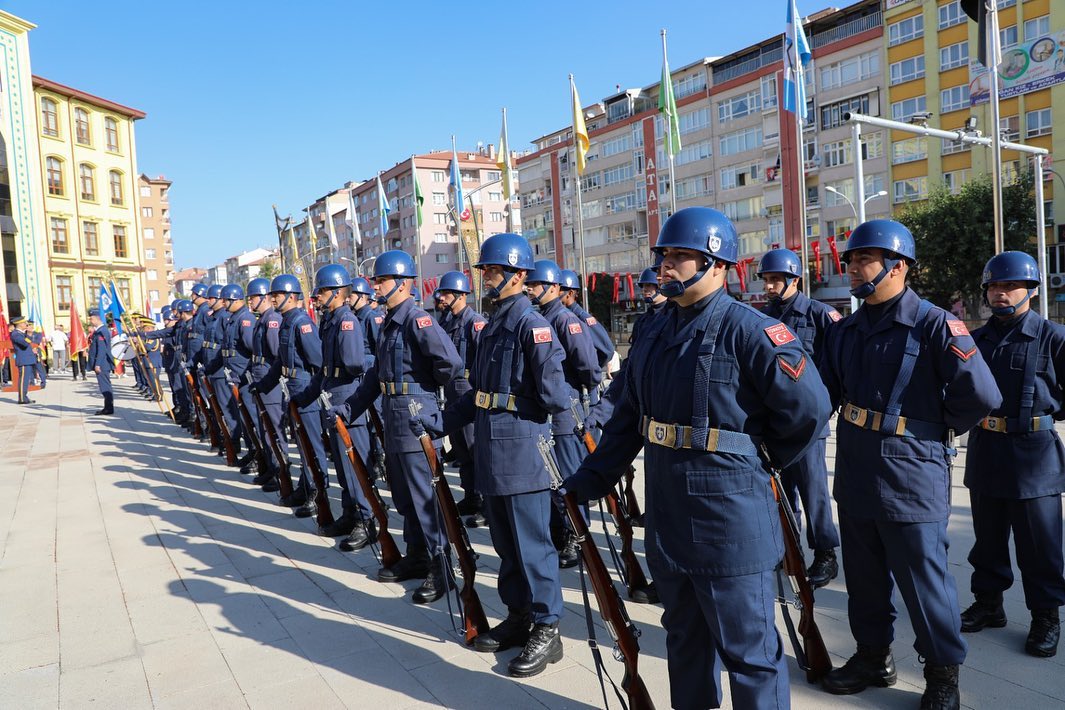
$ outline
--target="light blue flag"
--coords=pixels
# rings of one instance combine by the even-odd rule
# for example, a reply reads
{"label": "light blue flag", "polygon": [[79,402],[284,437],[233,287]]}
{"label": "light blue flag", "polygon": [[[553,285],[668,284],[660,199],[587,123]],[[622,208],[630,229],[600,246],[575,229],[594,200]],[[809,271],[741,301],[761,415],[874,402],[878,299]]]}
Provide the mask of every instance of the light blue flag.
{"label": "light blue flag", "polygon": [[803,29],[801,19],[798,13],[795,0],[789,0],[787,12],[787,23],[784,41],[784,110],[795,113],[804,123],[808,120],[805,84],[805,71],[812,58],[811,50]]}
{"label": "light blue flag", "polygon": [[[99,316],[102,322],[106,324],[106,317],[108,313],[114,313],[114,298],[112,294],[105,285],[101,284],[99,298]],[[120,322],[115,323],[121,332],[121,326]]]}
{"label": "light blue flag", "polygon": [[121,317],[126,311],[119,296],[114,282],[112,280],[110,289],[111,303],[111,312],[118,332],[123,332]]}
{"label": "light blue flag", "polygon": [[460,170],[456,151],[453,144],[453,155],[450,168],[450,177],[449,186],[453,190],[456,218],[460,220],[465,209],[464,205]]}
{"label": "light blue flag", "polygon": [[388,233],[388,216],[391,212],[386,195],[378,174],[377,179],[378,207],[379,211],[380,227],[382,237]]}

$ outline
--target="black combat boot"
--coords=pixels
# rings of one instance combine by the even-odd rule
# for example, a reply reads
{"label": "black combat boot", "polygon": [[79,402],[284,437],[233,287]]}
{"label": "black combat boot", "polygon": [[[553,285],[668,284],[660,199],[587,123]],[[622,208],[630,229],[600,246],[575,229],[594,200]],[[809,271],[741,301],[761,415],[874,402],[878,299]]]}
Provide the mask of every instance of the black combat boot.
{"label": "black combat boot", "polygon": [[301,488],[296,487],[293,491],[291,495],[282,497],[279,502],[282,506],[293,508],[299,507],[307,501],[307,497],[305,491]]}
{"label": "black combat boot", "polygon": [[1032,609],[1032,622],[1025,646],[1025,650],[1029,655],[1046,658],[1055,656],[1060,636],[1060,624],[1059,611],[1057,607],[1048,609]]}
{"label": "black combat boot", "polygon": [[522,647],[528,642],[532,624],[531,614],[529,610],[509,611],[507,618],[484,634],[479,634],[474,641],[474,649],[479,652],[490,653],[495,653],[515,647]]}
{"label": "black combat boot", "polygon": [[629,591],[628,597],[633,603],[642,604],[655,604],[659,602],[659,598],[653,581],[647,584],[647,586],[640,588],[635,588]]}
{"label": "black combat boot", "polygon": [[483,498],[479,495],[475,493],[469,493],[464,496],[462,500],[457,503],[456,507],[460,515],[471,515],[481,511],[483,504]]}
{"label": "black combat boot", "polygon": [[488,523],[487,519],[481,511],[477,511],[465,519],[465,523],[466,527],[473,528],[487,527]]}
{"label": "black combat boot", "polygon": [[565,540],[558,552],[559,568],[564,569],[575,567],[578,563],[580,556],[580,551],[576,536],[568,529],[565,533]]}
{"label": "black combat boot", "polygon": [[340,543],[339,548],[344,551],[352,552],[361,550],[372,542],[377,539],[378,532],[375,521],[371,520],[367,520],[356,524],[348,536]]}
{"label": "black combat boot", "polygon": [[315,492],[312,490],[306,494],[304,502],[291,510],[296,518],[307,518],[315,516],[318,510],[315,498]]}
{"label": "black combat boot", "polygon": [[99,410],[94,414],[99,415],[109,415],[114,414],[113,401],[113,393],[104,393],[104,405],[102,409]]}
{"label": "black combat boot", "polygon": [[835,549],[823,549],[815,551],[814,559],[810,567],[807,572],[808,579],[810,583],[815,589],[823,587],[838,576],[839,568]]}
{"label": "black combat boot", "polygon": [[276,477],[272,475],[267,475],[266,480],[261,484],[261,490],[264,492],[276,492],[280,490],[280,485]]}
{"label": "black combat boot", "polygon": [[833,694],[842,695],[858,693],[870,686],[885,687],[894,685],[898,679],[890,647],[874,647],[858,644],[857,651],[842,667],[832,670],[822,680],[822,688]]}
{"label": "black combat boot", "polygon": [[521,653],[508,663],[508,675],[521,678],[534,676],[544,671],[548,663],[556,663],[563,658],[563,646],[557,622],[552,624],[534,624],[527,641]]}
{"label": "black combat boot", "polygon": [[961,613],[961,631],[966,633],[977,632],[985,628],[1001,628],[1006,625],[1007,619],[1003,607],[1001,593],[977,593],[975,602],[971,606]]}
{"label": "black combat boot", "polygon": [[353,509],[349,508],[344,510],[341,516],[335,519],[333,523],[323,528],[321,532],[322,535],[332,537],[346,536],[352,532],[359,520],[359,516]]}
{"label": "black combat boot", "polygon": [[427,604],[438,600],[455,586],[446,567],[446,558],[442,554],[436,556],[432,561],[429,572],[422,584],[412,595],[412,601],[417,604]]}
{"label": "black combat boot", "polygon": [[411,579],[424,579],[429,573],[429,555],[427,549],[423,546],[408,549],[408,554],[390,568],[382,568],[378,574],[378,582],[400,582]]}
{"label": "black combat boot", "polygon": [[959,665],[935,665],[927,662],[924,669],[924,676],[926,680],[926,689],[921,699],[920,710],[960,710],[960,695],[958,686],[959,676]]}

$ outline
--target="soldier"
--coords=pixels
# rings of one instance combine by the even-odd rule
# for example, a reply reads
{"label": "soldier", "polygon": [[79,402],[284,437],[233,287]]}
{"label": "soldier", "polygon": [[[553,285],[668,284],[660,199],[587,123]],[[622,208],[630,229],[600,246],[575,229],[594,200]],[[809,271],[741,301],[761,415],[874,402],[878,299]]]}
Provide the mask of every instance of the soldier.
{"label": "soldier", "polygon": [[959,707],[958,673],[967,651],[961,635],[957,591],[948,567],[947,524],[950,510],[952,431],[968,431],[1002,401],[998,388],[965,326],[906,287],[906,277],[916,260],[914,238],[902,224],[891,220],[870,220],[855,228],[843,253],[854,296],[865,301],[855,313],[827,330],[822,348],[820,370],[834,406],[842,407],[837,433],[834,495],[838,506],[850,626],[858,652],[821,681],[830,693],[848,694],[897,682],[890,646],[893,640],[893,586],[898,585],[916,634],[915,648],[925,660],[923,710]]}
{"label": "soldier", "polygon": [[192,295],[191,302],[194,308],[192,317],[186,330],[186,342],[185,352],[189,367],[194,369],[199,360],[199,356],[203,341],[206,325],[206,319],[211,307],[207,299],[208,285],[201,283],[196,283],[191,287]]}
{"label": "soldier", "polygon": [[[207,298],[209,310],[205,318],[205,328],[202,347],[200,354],[200,362],[207,381],[207,386],[211,388],[221,416],[228,431],[234,449],[239,453],[239,417],[233,405],[232,394],[227,382],[222,352],[227,327],[232,314],[227,309],[227,300],[222,297],[223,285],[215,284],[208,287]],[[225,452],[225,447],[219,447],[218,455],[222,456]]]}
{"label": "soldier", "polygon": [[[462,272],[450,271],[441,276],[435,296],[441,315],[441,325],[452,340],[465,368],[462,375],[451,383],[448,400],[456,400],[470,390],[469,375],[476,358],[478,337],[488,321],[467,304],[467,297],[471,292],[469,280]],[[460,483],[465,496],[456,504],[460,514],[467,515],[466,524],[470,527],[482,527],[487,522],[483,512],[483,497],[476,491],[474,473],[474,428],[471,423],[450,437],[453,460],[459,467]]]}
{"label": "soldier", "polygon": [[[349,300],[352,310],[359,319],[362,328],[365,351],[365,361],[364,372],[373,368],[376,360],[377,345],[380,338],[380,331],[385,319],[384,312],[374,307],[377,305],[373,288],[369,281],[361,276],[352,279],[351,295]],[[372,422],[368,422],[370,456],[372,460],[384,460],[384,454],[381,448],[380,433],[376,432]],[[376,399],[373,405],[378,417],[381,417],[381,399]],[[368,413],[365,419],[369,420]]]}
{"label": "soldier", "polygon": [[579,317],[588,327],[597,355],[599,366],[604,370],[616,351],[608,330],[593,316],[586,310],[578,300],[581,291],[580,276],[572,270],[565,269],[560,271],[560,296],[562,303]]}
{"label": "soldier", "polygon": [[45,389],[47,382],[47,368],[48,360],[46,354],[46,339],[43,332],[36,330],[36,325],[32,320],[26,321],[30,327],[27,333],[36,357],[36,361],[34,365],[34,372],[39,382],[40,389]]}
{"label": "soldier", "polygon": [[109,327],[102,321],[99,308],[92,308],[88,311],[91,325],[94,329],[89,339],[89,348],[87,365],[96,375],[99,389],[104,401],[104,406],[94,415],[109,415],[114,414],[111,374],[114,366],[114,361],[111,354],[111,333]]}
{"label": "soldier", "polygon": [[[805,510],[808,543],[814,551],[814,559],[807,573],[810,582],[816,589],[825,586],[839,574],[836,549],[839,545],[839,534],[833,521],[828,487],[826,458],[826,442],[831,430],[827,423],[819,437],[800,459],[781,472],[781,478],[794,509],[796,520],[801,519],[800,502]],[[768,303],[761,309],[764,313],[784,323],[799,339],[811,362],[818,362],[826,329],[842,317],[833,307],[808,298],[800,289],[801,267],[799,256],[787,249],[774,249],[764,254],[759,265],[758,276],[764,280]]]}
{"label": "soldier", "polygon": [[775,571],[784,550],[774,495],[760,453],[767,452],[774,465],[789,465],[801,455],[829,418],[826,390],[798,340],[784,325],[731,298],[726,290],[727,270],[737,262],[738,236],[727,216],[707,207],[679,209],[663,226],[654,250],[662,255],[661,292],[676,305],[649,322],[634,345],[624,371],[624,393],[603,429],[602,444],[564,484],[580,501],[601,497],[615,484],[642,447],[645,452],[647,561],[663,606],[672,706],[682,708],[719,707],[722,696],[719,675],[721,666],[728,670],[733,706],[743,708],[789,707],[788,675],[781,641],[774,625]]}
{"label": "soldier", "polygon": [[[252,398],[247,389],[245,374],[249,367],[253,353],[252,344],[255,318],[246,303],[244,289],[238,284],[228,284],[222,288],[220,299],[229,315],[225,325],[222,342],[223,376],[222,386],[227,396],[226,400],[219,399],[220,406],[224,400],[233,423],[230,429],[236,447],[242,438],[248,452],[236,462],[241,473],[247,474],[257,471],[257,466],[250,432],[245,432],[237,401],[232,395],[232,384],[237,385],[243,402],[248,403]],[[256,411],[252,407],[249,412]]]}
{"label": "soldier", "polygon": [[407,426],[410,401],[418,402],[427,416],[439,413],[436,391],[461,375],[462,365],[451,341],[427,313],[415,307],[411,293],[417,269],[411,256],[401,251],[395,250],[383,253],[375,259],[373,280],[377,299],[389,309],[380,334],[375,363],[340,414],[346,421],[355,421],[381,396],[386,441],[385,452],[393,500],[404,521],[404,537],[408,552],[396,565],[379,570],[378,581],[396,582],[424,577],[422,585],[413,593],[412,601],[421,604],[433,602],[445,594],[452,584],[443,553],[447,543],[430,483],[431,475],[420,442]]}
{"label": "soldier", "polygon": [[150,332],[155,323],[152,319],[143,318],[140,323],[140,336],[145,348],[145,360],[144,364],[146,371],[144,375],[147,392],[144,396],[152,401],[162,401],[162,392],[160,378],[160,374],[163,364],[162,346],[158,341],[145,339],[145,335]]}
{"label": "soldier", "polygon": [[537,449],[538,439],[550,437],[549,417],[569,409],[571,388],[566,385],[562,371],[563,353],[546,319],[536,312],[523,292],[527,276],[535,267],[531,245],[520,235],[504,233],[490,236],[482,245],[478,262],[487,295],[498,307],[481,333],[470,381],[473,388],[444,413],[443,421],[424,414],[411,419],[412,429],[451,432],[471,421],[475,423],[475,488],[483,494],[493,545],[500,559],[498,592],[509,613],[505,620],[473,642],[477,652],[499,652],[515,646],[524,649],[508,664],[508,674],[517,677],[532,677],[562,659],[564,651],[558,627],[563,610],[557,556],[550,534],[551,481]]}
{"label": "soldier", "polygon": [[1003,395],[1003,403],[970,432],[964,482],[970,492],[975,541],[968,558],[974,569],[970,585],[976,600],[961,616],[961,631],[970,632],[1006,626],[1002,594],[1014,581],[1008,545],[1012,531],[1026,602],[1033,618],[1024,651],[1039,658],[1055,656],[1060,635],[1059,607],[1065,603],[1063,569],[1061,492],[1065,491],[1065,453],[1053,422],[1065,403],[1065,327],[1043,318],[1029,307],[1041,281],[1036,260],[1024,252],[1003,252],[988,261],[983,273],[984,296],[993,313],[990,321],[972,334]]}
{"label": "soldier", "polygon": [[[244,385],[250,394],[253,383],[261,383],[278,357],[279,347],[279,335],[283,318],[275,309],[269,295],[271,284],[266,278],[255,278],[248,282],[246,293],[250,308],[259,316],[252,333],[252,355],[249,370],[251,376],[246,376]],[[277,385],[270,389],[260,389],[260,397],[265,411],[258,412],[258,403],[254,396],[249,396],[244,399],[256,423],[260,441],[268,442],[263,416],[270,418],[274,432],[282,432],[283,394],[281,387]],[[258,472],[252,483],[260,486],[264,492],[274,492],[280,490],[277,478],[280,462],[275,460],[273,450],[268,448],[266,455],[268,470]]]}
{"label": "soldier", "polygon": [[15,364],[18,369],[18,382],[19,386],[18,401],[19,405],[35,403],[28,396],[29,388],[32,381],[37,361],[37,357],[28,334],[29,330],[32,326],[31,322],[24,318],[17,318],[12,321],[13,328],[10,335],[15,356]]}

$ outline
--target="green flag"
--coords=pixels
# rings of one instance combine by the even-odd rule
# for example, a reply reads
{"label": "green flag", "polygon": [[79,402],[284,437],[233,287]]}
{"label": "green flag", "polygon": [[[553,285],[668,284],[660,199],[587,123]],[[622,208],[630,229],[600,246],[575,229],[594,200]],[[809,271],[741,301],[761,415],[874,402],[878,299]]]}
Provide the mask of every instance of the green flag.
{"label": "green flag", "polygon": [[411,162],[412,170],[413,192],[416,208],[416,227],[421,227],[423,222],[422,209],[424,199],[417,176],[413,158]]}
{"label": "green flag", "polygon": [[681,142],[676,103],[674,97],[671,76],[665,56],[663,51],[663,65],[658,108],[664,115],[667,123],[668,139],[665,145],[671,156],[675,156],[681,149]]}

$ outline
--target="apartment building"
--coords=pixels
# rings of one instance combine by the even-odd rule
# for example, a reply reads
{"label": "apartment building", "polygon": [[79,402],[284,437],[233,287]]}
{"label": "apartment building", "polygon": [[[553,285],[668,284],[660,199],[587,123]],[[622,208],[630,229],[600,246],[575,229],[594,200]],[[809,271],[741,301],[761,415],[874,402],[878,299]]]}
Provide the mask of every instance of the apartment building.
{"label": "apartment building", "polygon": [[138,178],[138,189],[140,200],[141,230],[144,253],[143,257],[147,292],[147,300],[153,313],[158,313],[162,306],[168,304],[174,291],[174,263],[169,196],[172,182],[161,175],[154,178],[141,174]]}

